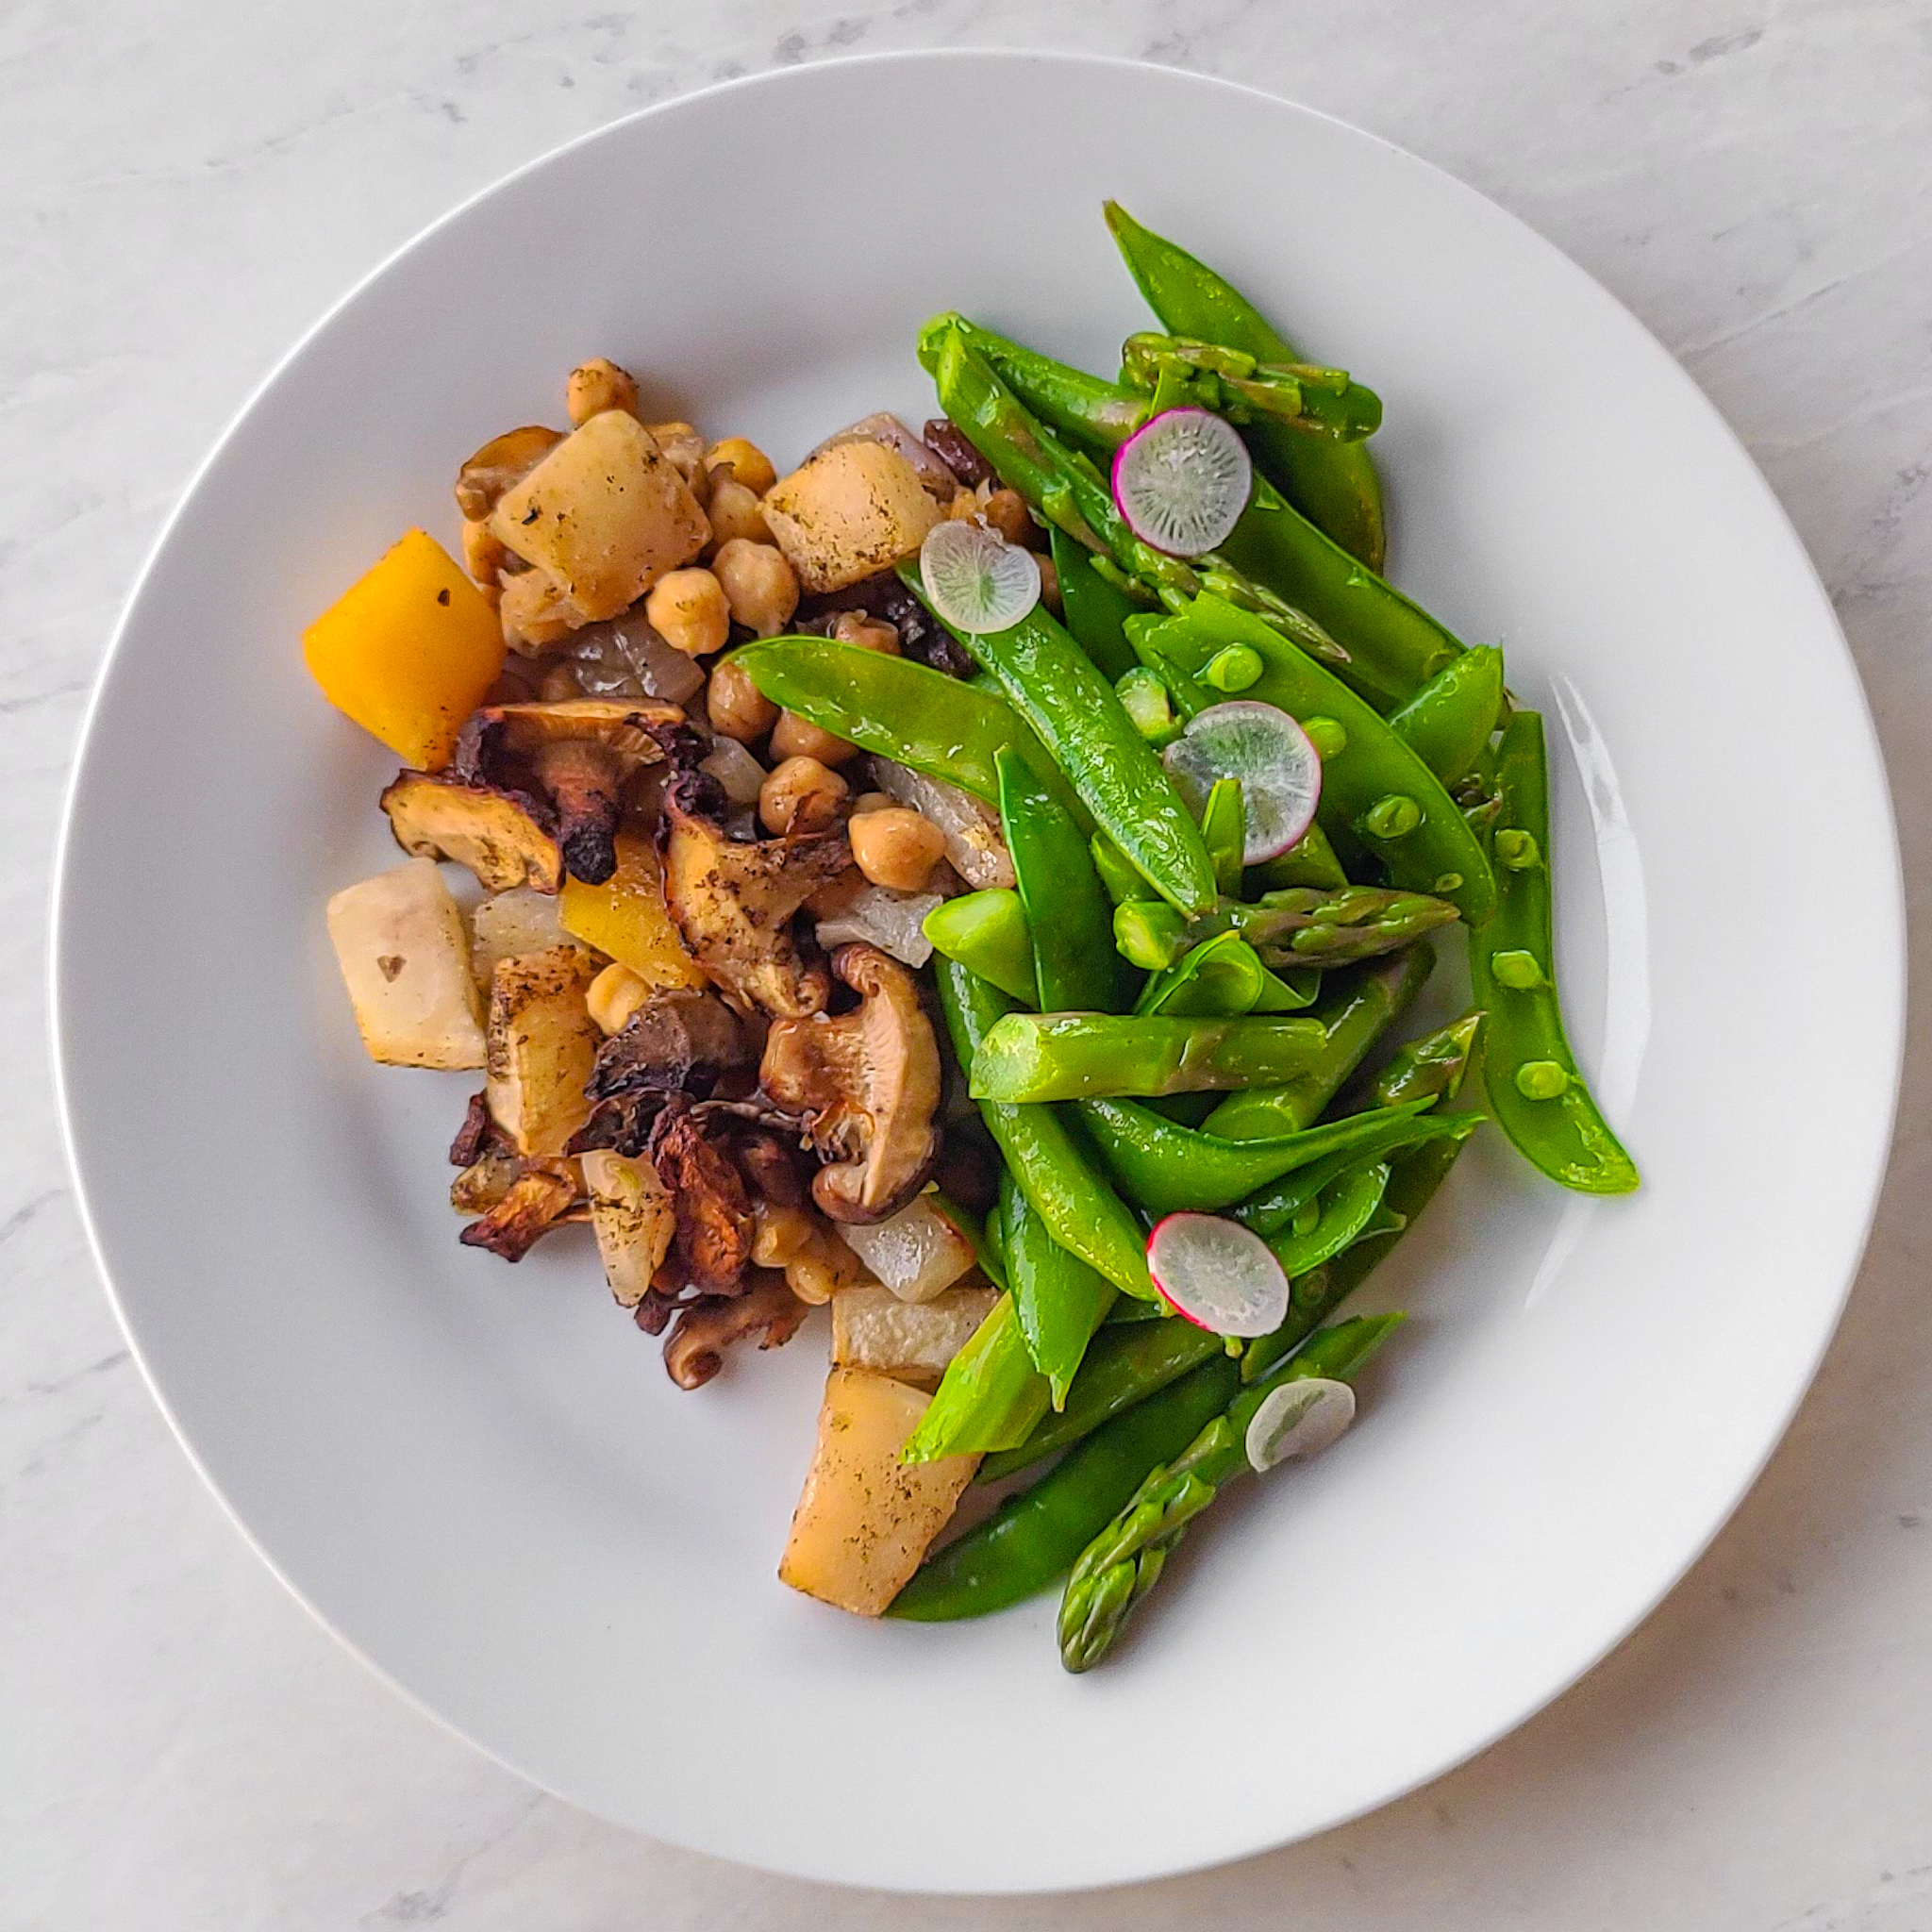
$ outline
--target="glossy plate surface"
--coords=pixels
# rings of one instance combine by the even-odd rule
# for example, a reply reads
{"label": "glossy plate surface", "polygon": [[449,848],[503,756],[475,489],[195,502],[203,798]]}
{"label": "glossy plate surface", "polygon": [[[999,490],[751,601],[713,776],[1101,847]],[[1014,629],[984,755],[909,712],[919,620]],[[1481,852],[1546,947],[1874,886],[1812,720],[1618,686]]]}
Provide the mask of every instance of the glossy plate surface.
{"label": "glossy plate surface", "polygon": [[[1225,1859],[1321,1829],[1439,1773],[1523,1720],[1606,1651],[1669,1588],[1741,1497],[1813,1373],[1859,1257],[1889,1140],[1902,1021],[1901,900],[1889,800],[1860,691],[1822,589],[1769,490],[1690,382],[1632,318],[1564,257],[1469,190],[1384,142],[1282,102],[1167,70],[977,53],[810,67],[670,103],[550,158],[441,223],[335,310],[247,408],[175,517],[130,606],[91,719],[66,836],[56,938],[59,1058],[70,1142],[102,1265],[145,1370],[188,1449],[266,1559],[344,1641],[425,1707],[529,1777],[608,1817],[707,1852],[822,1878],[913,1889],[1018,1890],[1118,1881]],[[1077,1681],[1058,1670],[1048,1599],[975,1626],[865,1625],[787,1593],[773,1574],[812,1438],[823,1330],[684,1396],[606,1295],[588,1239],[563,1235],[515,1270],[457,1246],[442,1155],[471,1080],[375,1069],[362,1059],[324,936],[325,897],[395,858],[374,801],[391,763],[318,698],[300,663],[300,628],[411,523],[454,541],[453,466],[501,427],[558,417],[564,372],[599,352],[642,372],[658,412],[758,440],[784,467],[830,429],[877,408],[929,412],[911,344],[927,312],[955,305],[1070,358],[1104,367],[1144,315],[1098,216],[1107,194],[1224,268],[1320,354],[1381,391],[1397,578],[1472,640],[1504,640],[1517,690],[1552,720],[1561,947],[1578,1050],[1648,1181],[1627,1203],[1569,1201],[1480,1140],[1421,1233],[1363,1300],[1419,1316],[1365,1383],[1358,1426],[1319,1463],[1252,1485],[1194,1543],[1116,1660]],[[839,128],[968,130],[1026,199],[974,194]],[[1790,882],[1830,879],[1835,919],[1785,918]],[[540,237],[557,274],[503,274],[504,237]]]}

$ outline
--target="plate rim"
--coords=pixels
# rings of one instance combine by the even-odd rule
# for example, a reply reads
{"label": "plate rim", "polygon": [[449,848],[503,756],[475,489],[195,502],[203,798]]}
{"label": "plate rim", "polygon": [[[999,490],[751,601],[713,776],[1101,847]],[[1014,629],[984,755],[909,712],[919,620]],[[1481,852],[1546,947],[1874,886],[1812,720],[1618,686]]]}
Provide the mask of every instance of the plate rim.
{"label": "plate rim", "polygon": [[[1904,1073],[1909,930],[1895,798],[1868,691],[1830,592],[1794,521],[1738,431],[1642,316],[1529,221],[1455,173],[1383,134],[1266,87],[1140,57],[1000,44],[882,48],[765,69],[679,91],[572,136],[493,177],[416,229],[353,281],[295,337],[231,413],[179,491],[130,582],[91,686],[58,809],[49,908],[47,1020],[53,1089],[61,1148],[88,1252],[142,1380],[188,1462],[253,1554],[314,1623],[359,1666],[442,1732],[546,1796],[655,1841],[788,1877],[915,1897],[1052,1895],[1209,1871],[1304,1842],[1393,1804],[1474,1759],[1551,1707],[1626,1642],[1706,1555],[1755,1490],[1799,1412],[1837,1333],[1869,1249],[1894,1147]],[[214,1478],[154,1374],[108,1262],[92,1207],[69,1091],[71,994],[65,978],[75,835],[82,790],[108,691],[148,586],[189,508],[249,418],[325,330],[407,257],[475,207],[577,150],[660,114],[731,92],[791,86],[816,70],[900,65],[996,66],[1013,61],[1074,70],[1151,74],[1281,108],[1376,145],[1506,223],[1558,270],[1574,275],[1648,341],[1679,383],[1686,399],[1729,444],[1811,579],[1857,699],[1864,763],[1883,800],[1891,888],[1883,909],[1891,943],[1870,948],[1890,962],[1886,990],[1890,1081],[1881,1145],[1839,1283],[1807,1359],[1763,1445],[1710,1526],[1625,1622],[1567,1674],[1438,1763],[1366,1803],[1353,1803],[1285,1836],[1190,1857],[1162,1853],[1109,1875],[1076,1875],[1019,1887],[994,1879],[941,1892],[891,1876],[852,1876],[822,1863],[761,1858],[666,1837],[596,1810],[542,1780],[425,1701],[334,1624],[277,1564]]]}

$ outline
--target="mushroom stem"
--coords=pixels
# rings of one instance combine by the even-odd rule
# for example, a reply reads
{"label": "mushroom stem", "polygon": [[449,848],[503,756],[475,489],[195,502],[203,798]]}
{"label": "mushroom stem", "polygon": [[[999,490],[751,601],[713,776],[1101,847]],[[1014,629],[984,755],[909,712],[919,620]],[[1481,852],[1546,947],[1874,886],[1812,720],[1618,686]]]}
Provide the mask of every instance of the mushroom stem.
{"label": "mushroom stem", "polygon": [[538,747],[533,762],[536,776],[554,801],[564,869],[572,876],[592,886],[607,882],[616,871],[615,837],[622,818],[623,767],[612,751],[591,740],[568,739]]}

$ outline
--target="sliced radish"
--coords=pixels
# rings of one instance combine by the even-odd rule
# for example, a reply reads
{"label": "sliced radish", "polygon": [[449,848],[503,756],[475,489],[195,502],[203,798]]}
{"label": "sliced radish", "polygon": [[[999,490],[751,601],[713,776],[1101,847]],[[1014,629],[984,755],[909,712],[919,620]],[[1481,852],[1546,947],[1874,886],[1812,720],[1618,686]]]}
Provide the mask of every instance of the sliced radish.
{"label": "sliced radish", "polygon": [[1250,1338],[1271,1333],[1287,1318],[1290,1290],[1289,1278],[1262,1239],[1230,1219],[1197,1212],[1177,1212],[1161,1219],[1148,1239],[1147,1257],[1150,1274],[1161,1296],[1185,1319],[1210,1332],[1228,1337]]}
{"label": "sliced radish", "polygon": [[1243,863],[1253,865],[1276,857],[1297,844],[1313,822],[1322,789],[1322,760],[1311,740],[1286,711],[1259,700],[1237,699],[1208,707],[1198,714],[1163,754],[1163,762],[1188,804],[1199,814],[1215,781],[1230,777],[1241,781],[1246,820]]}
{"label": "sliced radish", "polygon": [[923,541],[919,567],[927,597],[941,621],[969,635],[983,635],[1007,630],[1025,617],[1041,599],[1041,582],[1038,561],[1031,552],[1005,541],[996,530],[975,521],[949,520],[936,524]]}
{"label": "sliced radish", "polygon": [[1250,1465],[1262,1474],[1286,1460],[1309,1458],[1332,1444],[1350,1426],[1357,1410],[1355,1391],[1346,1383],[1318,1376],[1288,1380],[1269,1391],[1253,1416],[1243,1441]]}
{"label": "sliced radish", "polygon": [[1252,463],[1240,435],[1224,419],[1200,408],[1181,407],[1156,415],[1120,447],[1112,464],[1111,486],[1116,504],[1137,538],[1170,555],[1192,558],[1216,548],[1231,533],[1245,508],[1252,485]]}

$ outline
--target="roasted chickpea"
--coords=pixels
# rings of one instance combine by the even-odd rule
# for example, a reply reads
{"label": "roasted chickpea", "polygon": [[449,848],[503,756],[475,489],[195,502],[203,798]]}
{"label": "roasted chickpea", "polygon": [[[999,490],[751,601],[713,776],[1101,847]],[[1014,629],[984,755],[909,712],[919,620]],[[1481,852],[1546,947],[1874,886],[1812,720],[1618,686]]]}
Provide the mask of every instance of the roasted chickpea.
{"label": "roasted chickpea", "polygon": [[615,408],[635,415],[638,402],[637,383],[626,371],[606,358],[596,358],[574,369],[566,384],[566,407],[574,425],[580,425],[596,415]]}
{"label": "roasted chickpea", "polygon": [[758,496],[723,465],[717,471],[708,473],[709,491],[708,509],[716,547],[740,540],[767,544],[773,540]]}
{"label": "roasted chickpea", "polygon": [[901,654],[901,643],[897,628],[889,622],[874,618],[862,611],[849,610],[839,614],[831,634],[834,640],[880,654],[897,657]]}
{"label": "roasted chickpea", "polygon": [[759,692],[748,675],[738,665],[726,659],[711,671],[707,696],[708,718],[714,732],[748,745],[769,734],[779,718],[778,707]]}
{"label": "roasted chickpea", "polygon": [[648,433],[702,500],[706,489],[707,477],[703,462],[704,441],[698,431],[688,423],[674,421],[646,425]]}
{"label": "roasted chickpea", "polygon": [[869,1278],[863,1264],[844,1241],[823,1224],[815,1220],[805,1243],[785,1267],[785,1279],[793,1295],[811,1306],[826,1304],[835,1292]]}
{"label": "roasted chickpea", "polygon": [[489,589],[498,584],[508,551],[482,520],[465,520],[462,536],[462,555],[465,570],[479,586]]}
{"label": "roasted chickpea", "polygon": [[587,621],[548,573],[534,568],[503,579],[499,614],[504,639],[513,647],[537,652],[560,643]]}
{"label": "roasted chickpea", "polygon": [[737,481],[761,498],[776,481],[775,469],[769,458],[757,445],[742,438],[726,438],[714,442],[704,452],[703,464],[708,471],[714,472],[720,466],[727,467]]}
{"label": "roasted chickpea", "polygon": [[643,609],[647,623],[675,649],[693,658],[721,649],[728,640],[731,613],[724,587],[712,572],[700,566],[668,572],[648,592]]}
{"label": "roasted chickpea", "polygon": [[607,1036],[617,1034],[647,1000],[653,989],[639,975],[622,963],[612,962],[596,974],[587,990],[586,998],[591,1017]]}
{"label": "roasted chickpea", "polygon": [[791,710],[782,710],[771,733],[770,749],[772,756],[781,759],[797,756],[813,758],[827,765],[841,764],[854,756],[858,748],[855,743],[824,730]]}
{"label": "roasted chickpea", "polygon": [[721,545],[712,559],[712,569],[724,591],[732,618],[763,637],[780,632],[796,609],[800,597],[800,586],[790,563],[775,546],[735,539]]}
{"label": "roasted chickpea", "polygon": [[786,1268],[811,1243],[818,1230],[817,1218],[808,1208],[783,1206],[759,1198],[753,1205],[754,1228],[752,1260],[757,1267]]}
{"label": "roasted chickpea", "polygon": [[1024,544],[1033,537],[1035,527],[1024,501],[1017,491],[1007,487],[991,491],[986,499],[982,513],[988,525],[1010,544]]}
{"label": "roasted chickpea", "polygon": [[962,487],[958,489],[946,508],[945,514],[949,520],[963,521],[980,518],[984,512],[989,493],[988,487],[983,485],[976,489]]}
{"label": "roasted chickpea", "polygon": [[850,790],[843,778],[814,758],[800,756],[788,758],[766,775],[758,793],[758,809],[761,823],[774,834],[821,830],[832,823]]}
{"label": "roasted chickpea", "polygon": [[805,908],[815,920],[839,919],[850,912],[868,887],[866,881],[856,866],[847,868],[817,889],[805,902]]}
{"label": "roasted chickpea", "polygon": [[899,802],[889,793],[882,791],[868,791],[858,795],[853,804],[852,810],[854,816],[897,808]]}
{"label": "roasted chickpea", "polygon": [[917,811],[898,807],[858,815],[847,828],[855,862],[870,882],[894,891],[914,891],[923,889],[944,850],[944,839],[940,829]]}
{"label": "roasted chickpea", "polygon": [[1049,555],[1042,553],[1036,556],[1041,580],[1042,603],[1057,616],[1062,613],[1063,600],[1057,567]]}

